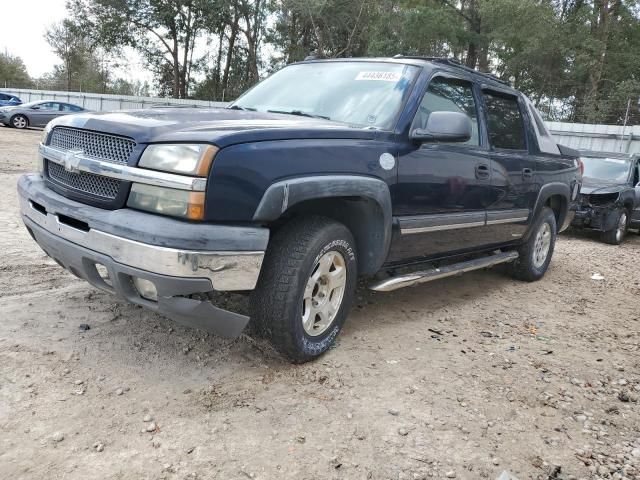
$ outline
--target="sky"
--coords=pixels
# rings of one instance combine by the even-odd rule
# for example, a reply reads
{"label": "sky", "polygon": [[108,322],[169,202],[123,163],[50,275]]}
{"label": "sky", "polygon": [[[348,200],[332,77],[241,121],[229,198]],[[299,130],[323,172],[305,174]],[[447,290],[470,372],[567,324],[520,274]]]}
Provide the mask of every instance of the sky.
{"label": "sky", "polygon": [[49,71],[60,61],[55,55],[44,38],[45,31],[50,24],[60,21],[65,18],[66,14],[65,6],[66,0],[0,0],[2,15],[2,22],[0,22],[0,49],[4,52],[21,57],[25,64],[29,73],[33,77],[38,77]]}
{"label": "sky", "polygon": [[[65,6],[67,0],[0,0],[0,51],[22,58],[31,77],[37,78],[52,70],[55,65],[62,62],[54,53],[44,37],[45,32],[49,26],[62,20],[68,15]],[[125,78],[129,80],[150,80],[151,76],[145,69],[138,55],[127,50],[127,58],[128,66],[116,72],[116,76]]]}

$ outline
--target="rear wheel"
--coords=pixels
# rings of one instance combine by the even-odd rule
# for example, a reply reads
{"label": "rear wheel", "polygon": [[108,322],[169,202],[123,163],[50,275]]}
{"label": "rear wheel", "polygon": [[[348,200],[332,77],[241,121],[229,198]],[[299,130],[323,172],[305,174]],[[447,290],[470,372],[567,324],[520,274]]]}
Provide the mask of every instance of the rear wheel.
{"label": "rear wheel", "polygon": [[614,245],[620,245],[624,239],[627,232],[628,226],[628,220],[629,218],[626,210],[621,209],[621,210],[616,211],[615,221],[615,225],[613,229],[606,231],[601,234],[601,238],[603,242]]}
{"label": "rear wheel", "polygon": [[270,340],[277,350],[296,363],[306,362],[322,354],[330,348],[342,327],[353,299],[357,280],[357,265],[355,243],[349,230],[344,225],[324,217],[314,216],[294,220],[277,231],[270,242],[256,289],[252,295],[251,306],[254,329]]}
{"label": "rear wheel", "polygon": [[551,260],[554,251],[557,234],[556,218],[552,209],[548,207],[544,207],[539,214],[532,227],[532,232],[528,240],[520,247],[519,252],[520,256],[511,266],[511,275],[517,279],[530,282],[539,280],[543,277],[547,270]]}
{"label": "rear wheel", "polygon": [[18,114],[12,117],[10,122],[13,127],[19,129],[24,129],[28,127],[29,123],[28,118],[23,115]]}

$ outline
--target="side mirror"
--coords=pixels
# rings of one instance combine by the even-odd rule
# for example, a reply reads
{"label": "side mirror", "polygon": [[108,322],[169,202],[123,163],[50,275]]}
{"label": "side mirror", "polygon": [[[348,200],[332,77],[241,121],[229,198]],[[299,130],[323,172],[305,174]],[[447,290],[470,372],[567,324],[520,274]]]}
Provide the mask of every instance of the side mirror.
{"label": "side mirror", "polygon": [[429,141],[458,142],[466,142],[471,138],[472,132],[472,122],[468,115],[459,112],[439,111],[430,113],[425,129],[414,129],[410,134],[410,139],[421,143]]}
{"label": "side mirror", "polygon": [[40,108],[41,107],[37,105],[30,108],[33,110],[39,110]]}

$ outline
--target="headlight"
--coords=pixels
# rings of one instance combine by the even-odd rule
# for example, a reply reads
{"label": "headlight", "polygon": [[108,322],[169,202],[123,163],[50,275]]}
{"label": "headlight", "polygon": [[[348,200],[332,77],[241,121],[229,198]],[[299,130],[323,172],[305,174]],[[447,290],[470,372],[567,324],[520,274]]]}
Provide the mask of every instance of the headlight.
{"label": "headlight", "polygon": [[184,218],[192,220],[200,220],[204,218],[204,200],[205,196],[204,192],[196,192],[172,189],[142,184],[133,183],[127,204],[129,207],[169,216]]}
{"label": "headlight", "polygon": [[204,144],[157,144],[150,145],[145,149],[139,162],[139,167],[174,173],[199,176],[207,176],[214,157],[218,150],[215,146]]}

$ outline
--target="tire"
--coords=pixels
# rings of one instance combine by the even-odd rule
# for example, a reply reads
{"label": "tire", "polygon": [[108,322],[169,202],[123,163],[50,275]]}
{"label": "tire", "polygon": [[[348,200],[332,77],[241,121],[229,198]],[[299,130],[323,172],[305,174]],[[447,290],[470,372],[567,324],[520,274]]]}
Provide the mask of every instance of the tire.
{"label": "tire", "polygon": [[511,266],[511,275],[516,279],[529,282],[540,280],[545,275],[553,255],[557,236],[557,227],[555,215],[552,209],[548,207],[544,207],[539,214],[532,227],[532,232],[529,238],[518,250],[520,256]]}
{"label": "tire", "polygon": [[351,233],[344,225],[325,217],[311,216],[293,220],[278,230],[270,240],[257,285],[251,297],[251,314],[254,331],[259,330],[263,338],[268,338],[278,351],[295,363],[302,363],[320,356],[332,346],[344,323],[353,299],[357,282],[357,263],[355,243]]}
{"label": "tire", "polygon": [[627,211],[623,209],[616,210],[615,219],[615,226],[613,229],[606,231],[601,234],[601,240],[605,243],[613,245],[620,245],[624,239],[627,232],[629,221],[629,215]]}
{"label": "tire", "polygon": [[18,129],[25,129],[29,126],[29,122],[27,117],[23,115],[19,114],[14,116],[13,116],[10,121],[11,126]]}

